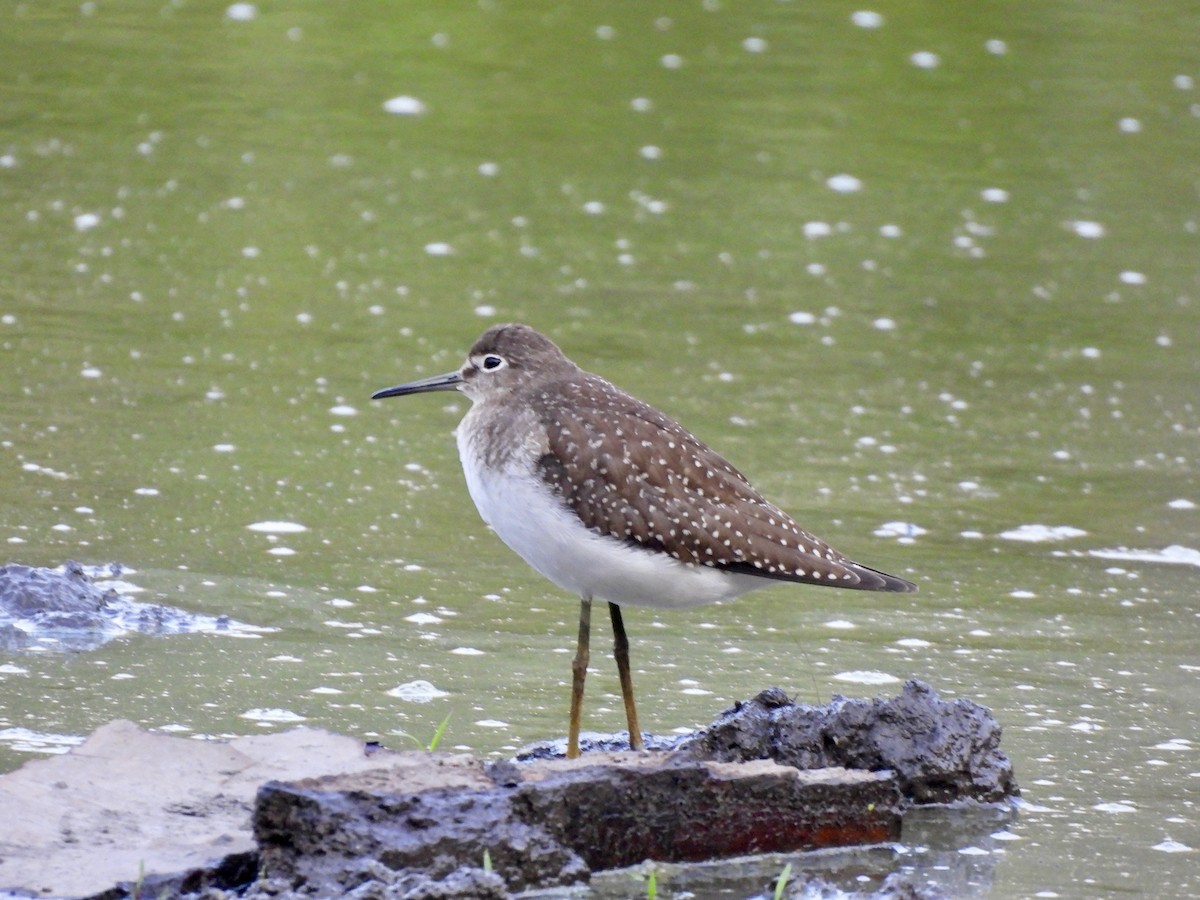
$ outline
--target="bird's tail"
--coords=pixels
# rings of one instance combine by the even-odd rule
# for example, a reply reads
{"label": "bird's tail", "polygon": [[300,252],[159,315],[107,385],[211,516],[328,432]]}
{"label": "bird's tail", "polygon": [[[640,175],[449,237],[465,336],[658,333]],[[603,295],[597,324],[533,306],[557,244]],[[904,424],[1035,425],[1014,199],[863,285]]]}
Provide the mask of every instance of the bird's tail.
{"label": "bird's tail", "polygon": [[850,567],[860,579],[858,584],[851,585],[847,584],[841,585],[853,589],[877,591],[898,592],[914,592],[918,590],[917,586],[913,583],[895,576],[858,564],[852,564]]}

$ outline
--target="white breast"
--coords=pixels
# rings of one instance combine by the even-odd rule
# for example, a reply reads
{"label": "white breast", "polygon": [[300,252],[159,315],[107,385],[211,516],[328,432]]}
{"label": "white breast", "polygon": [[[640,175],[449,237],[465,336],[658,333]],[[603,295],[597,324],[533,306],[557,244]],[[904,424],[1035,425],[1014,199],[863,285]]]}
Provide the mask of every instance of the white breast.
{"label": "white breast", "polygon": [[662,608],[684,608],[728,599],[771,583],[764,578],[723,572],[710,567],[684,564],[663,553],[642,549],[587,529],[569,507],[556,497],[534,469],[529,457],[511,458],[501,470],[481,465],[470,428],[459,427],[458,444],[468,490],[482,517],[511,549],[550,581],[578,595],[628,605]]}

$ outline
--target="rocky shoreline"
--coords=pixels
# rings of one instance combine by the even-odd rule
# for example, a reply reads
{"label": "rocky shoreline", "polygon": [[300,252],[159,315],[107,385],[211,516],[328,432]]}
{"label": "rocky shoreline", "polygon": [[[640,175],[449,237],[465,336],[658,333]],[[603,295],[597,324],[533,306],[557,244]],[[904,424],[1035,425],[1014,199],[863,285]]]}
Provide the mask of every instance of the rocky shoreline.
{"label": "rocky shoreline", "polygon": [[0,887],[18,897],[194,897],[198,900],[257,900],[345,896],[359,898],[509,897],[518,892],[585,884],[593,874],[653,859],[667,863],[895,842],[905,810],[927,804],[1000,803],[1018,794],[1011,764],[999,748],[1000,728],[987,710],[967,700],[943,701],[931,687],[912,680],[897,697],[866,701],[838,698],[824,707],[793,704],[780,689],[769,689],[723,713],[709,728],[666,749],[638,752],[602,749],[620,738],[592,741],[580,760],[561,759],[561,744],[536,745],[515,760],[486,762],[465,754],[375,751],[350,738],[307,728],[210,744],[149,732],[127,722],[110,722],[68,755],[32,762],[0,778],[0,804],[10,814],[0,826]]}

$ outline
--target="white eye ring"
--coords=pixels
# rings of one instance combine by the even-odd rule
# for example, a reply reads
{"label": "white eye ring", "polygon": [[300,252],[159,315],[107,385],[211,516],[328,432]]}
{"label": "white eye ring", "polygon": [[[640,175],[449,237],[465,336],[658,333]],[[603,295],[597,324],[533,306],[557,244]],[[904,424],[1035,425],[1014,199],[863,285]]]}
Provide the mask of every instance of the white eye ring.
{"label": "white eye ring", "polygon": [[501,356],[494,354],[487,354],[482,356],[479,363],[479,367],[485,371],[495,371],[503,368],[506,364],[506,360]]}

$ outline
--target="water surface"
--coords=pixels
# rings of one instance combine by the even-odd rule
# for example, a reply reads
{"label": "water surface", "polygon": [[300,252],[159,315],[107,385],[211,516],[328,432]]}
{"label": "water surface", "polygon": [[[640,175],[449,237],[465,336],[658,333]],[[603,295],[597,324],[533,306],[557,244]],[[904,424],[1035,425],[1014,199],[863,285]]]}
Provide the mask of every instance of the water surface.
{"label": "water surface", "polygon": [[[972,890],[997,896],[1191,896],[1200,891],[1197,566],[1200,537],[1197,268],[1200,110],[1193,10],[1158,16],[1115,2],[996,3],[937,12],[903,1],[875,8],[879,21],[838,4],[408,4],[370,10],[312,2],[263,7],[243,22],[210,3],[156,5],[10,3],[0,10],[0,236],[8,261],[0,288],[0,529],[10,562],[123,564],[147,599],[274,629],[248,637],[206,634],[119,639],[93,652],[14,654],[0,661],[0,769],[10,769],[117,716],[195,736],[245,734],[300,721],[397,744],[427,742],[448,715],[443,745],[495,755],[563,731],[577,604],[527,569],[479,522],[463,486],[450,435],[467,402],[447,395],[370,403],[372,389],[455,367],[478,332],[495,321],[524,320],[552,335],[574,359],[678,417],[807,526],[859,560],[918,581],[918,595],[883,596],[783,587],[693,612],[628,612],[643,724],[659,731],[700,726],[726,705],[776,683],[806,701],[893,691],[909,676],[994,709],[1029,805],[966,846],[944,827],[949,855],[972,862]],[[611,731],[623,723],[613,666],[595,653],[585,725]],[[418,680],[445,694],[422,703],[387,693]],[[305,530],[250,530],[261,522],[294,523]]]}

